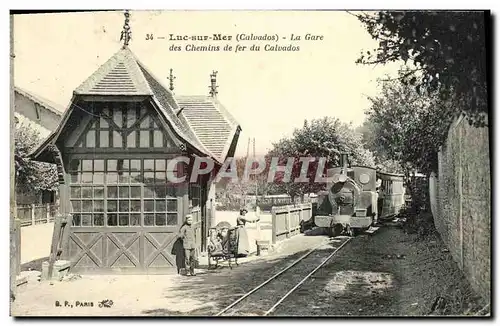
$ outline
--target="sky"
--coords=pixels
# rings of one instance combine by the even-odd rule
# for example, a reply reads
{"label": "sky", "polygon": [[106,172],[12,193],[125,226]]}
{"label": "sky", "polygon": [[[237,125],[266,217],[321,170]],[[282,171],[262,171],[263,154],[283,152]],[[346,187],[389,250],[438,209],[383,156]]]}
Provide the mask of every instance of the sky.
{"label": "sky", "polygon": [[[307,120],[330,116],[358,126],[364,121],[364,111],[370,106],[367,97],[377,95],[377,78],[395,74],[399,65],[373,67],[355,64],[362,50],[370,50],[378,46],[354,16],[342,11],[189,11],[131,11],[130,24],[132,36],[129,48],[164,85],[168,85],[169,69],[173,69],[175,77],[175,93],[179,95],[208,95],[211,71],[217,71],[218,99],[241,125],[242,129],[236,155],[245,155],[249,139],[255,138],[256,155],[263,155],[272,147],[272,143],[289,136]],[[16,16],[14,20],[14,79],[16,85],[67,108],[74,90],[121,47],[120,36],[124,21],[123,11],[112,12],[41,14]],[[228,44],[235,48],[237,44],[246,45],[248,50],[241,52],[203,52],[185,51],[185,45],[216,45],[216,42],[169,41],[169,35],[211,35],[215,33],[232,36],[233,40],[219,43]],[[239,33],[259,35],[278,35],[280,42],[267,41],[236,42],[235,38]],[[289,52],[263,51],[265,44],[293,45],[301,47],[299,51]],[[305,34],[322,36],[323,40],[305,40]],[[262,51],[248,51],[251,44],[260,45]],[[179,52],[169,50],[172,45],[179,45],[184,50]],[[301,40],[291,41],[291,34],[302,36]],[[153,34],[153,40],[146,40],[146,34]]]}

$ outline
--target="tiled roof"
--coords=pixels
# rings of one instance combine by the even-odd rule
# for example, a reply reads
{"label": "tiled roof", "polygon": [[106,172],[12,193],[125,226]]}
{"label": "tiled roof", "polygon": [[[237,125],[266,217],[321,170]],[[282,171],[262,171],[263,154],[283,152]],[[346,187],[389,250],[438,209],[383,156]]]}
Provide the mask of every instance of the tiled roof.
{"label": "tiled roof", "polygon": [[238,125],[234,118],[223,107],[216,99],[208,96],[176,96],[177,103],[182,110],[179,115],[185,118],[190,126],[196,134],[198,138],[208,150],[220,159],[224,160],[225,156],[236,131]]}
{"label": "tiled roof", "polygon": [[42,106],[53,113],[59,116],[61,116],[65,109],[65,108],[49,100],[44,98],[39,95],[32,93],[34,92],[29,92],[17,86],[14,86],[14,91],[19,94]]}
{"label": "tiled roof", "polygon": [[203,153],[222,163],[225,159],[232,141],[239,126],[232,116],[227,112],[217,100],[204,96],[174,96],[133,54],[128,48],[122,48],[106,62],[93,74],[74,91],[75,95],[117,95],[121,96],[144,95],[152,98],[179,137]]}
{"label": "tiled roof", "polygon": [[86,95],[152,95],[152,91],[144,77],[140,68],[137,60],[131,51],[127,48],[122,48],[100,67],[75,90],[75,94]]}

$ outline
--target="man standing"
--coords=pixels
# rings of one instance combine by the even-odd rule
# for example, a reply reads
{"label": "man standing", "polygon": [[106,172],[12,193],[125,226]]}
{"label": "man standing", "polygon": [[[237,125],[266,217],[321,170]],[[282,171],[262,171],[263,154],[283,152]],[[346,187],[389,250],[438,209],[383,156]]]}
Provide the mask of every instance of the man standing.
{"label": "man standing", "polygon": [[185,254],[185,263],[186,271],[185,275],[195,276],[195,265],[197,261],[197,257],[195,235],[195,231],[192,225],[193,220],[192,216],[189,214],[186,216],[184,225],[181,227],[179,236],[183,241],[183,246]]}

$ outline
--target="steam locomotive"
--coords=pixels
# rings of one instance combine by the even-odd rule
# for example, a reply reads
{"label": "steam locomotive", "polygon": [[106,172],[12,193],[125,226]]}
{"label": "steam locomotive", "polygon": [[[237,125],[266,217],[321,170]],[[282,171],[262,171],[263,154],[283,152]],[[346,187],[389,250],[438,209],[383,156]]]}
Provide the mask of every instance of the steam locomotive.
{"label": "steam locomotive", "polygon": [[353,236],[360,232],[368,229],[379,220],[391,217],[398,213],[404,202],[404,196],[403,175],[387,173],[369,167],[359,166],[349,166],[347,153],[341,154],[340,166],[329,169],[327,174],[329,182],[325,191],[318,193],[317,209],[310,224],[327,229],[330,236],[345,234]]}

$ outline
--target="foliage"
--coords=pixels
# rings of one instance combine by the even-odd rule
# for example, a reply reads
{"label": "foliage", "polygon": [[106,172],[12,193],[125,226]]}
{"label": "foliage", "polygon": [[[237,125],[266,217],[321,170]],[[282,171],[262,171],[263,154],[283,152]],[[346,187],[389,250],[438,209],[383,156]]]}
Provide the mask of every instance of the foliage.
{"label": "foliage", "polygon": [[365,138],[368,147],[379,156],[398,163],[406,174],[415,169],[426,174],[437,170],[437,152],[446,138],[448,127],[453,118],[453,102],[449,100],[445,101],[438,98],[419,95],[413,87],[400,83],[395,80],[387,80],[381,82],[382,89],[379,95],[370,99],[371,105],[367,111],[366,129]]}
{"label": "foliage", "polygon": [[[303,127],[295,130],[291,138],[284,138],[274,144],[272,150],[267,154],[266,159],[268,169],[273,156],[278,158],[279,165],[286,165],[288,157],[293,157],[294,159],[290,182],[283,182],[283,177],[284,173],[278,173],[272,185],[272,193],[287,193],[293,198],[299,195],[303,195],[307,193],[314,193],[324,189],[325,184],[315,182],[316,174],[319,158],[326,158],[326,162],[325,169],[340,164],[340,153],[344,152],[349,153],[351,164],[356,165],[374,166],[374,158],[370,151],[363,147],[362,142],[361,135],[355,131],[352,125],[343,123],[338,119],[329,117],[325,117],[320,119],[314,119],[311,121],[305,121]],[[297,183],[292,181],[300,175],[302,164],[298,159],[302,157],[309,157],[317,159],[310,163],[307,173],[310,182]]]}
{"label": "foliage", "polygon": [[365,64],[382,64],[401,60],[413,67],[400,76],[399,80],[404,84],[412,85],[419,94],[424,92],[429,95],[438,94],[441,100],[453,98],[456,105],[454,109],[455,113],[464,113],[471,122],[478,126],[484,126],[486,122],[483,112],[487,112],[487,90],[486,37],[485,24],[488,17],[484,12],[446,11],[392,11],[356,15],[366,28],[368,32],[378,43],[378,48],[373,51],[365,51],[357,62]]}
{"label": "foliage", "polygon": [[36,193],[42,190],[54,191],[58,188],[57,172],[56,165],[33,161],[28,156],[41,141],[39,133],[27,124],[16,121],[15,138],[15,162],[16,176],[15,180],[17,189],[25,193]]}

